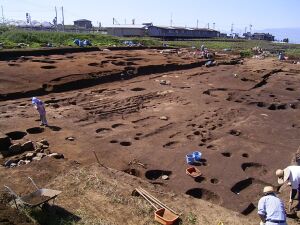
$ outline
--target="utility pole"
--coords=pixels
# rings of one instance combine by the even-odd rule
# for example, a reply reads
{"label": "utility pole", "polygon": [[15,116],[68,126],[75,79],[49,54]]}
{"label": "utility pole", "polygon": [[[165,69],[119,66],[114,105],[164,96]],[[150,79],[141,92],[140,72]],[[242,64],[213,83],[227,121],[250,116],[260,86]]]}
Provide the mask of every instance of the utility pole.
{"label": "utility pole", "polygon": [[231,35],[233,38],[233,33],[234,29],[233,28],[234,24],[232,22],[231,27]]}
{"label": "utility pole", "polygon": [[64,18],[64,10],[62,5],[61,9],[62,13],[62,21],[63,31],[65,31]]}
{"label": "utility pole", "polygon": [[57,8],[55,5],[55,15],[54,22],[53,20],[56,30],[57,31],[58,31],[57,27],[58,29],[57,24]]}
{"label": "utility pole", "polygon": [[198,30],[199,21],[197,18],[197,28]]}
{"label": "utility pole", "polygon": [[213,30],[215,30],[215,21],[213,24]]}
{"label": "utility pole", "polygon": [[253,25],[251,24],[249,25],[250,29],[250,33],[252,33],[252,29]]}
{"label": "utility pole", "polygon": [[173,25],[173,13],[171,13],[171,17],[170,24],[171,28]]}
{"label": "utility pole", "polygon": [[245,32],[244,32],[246,35],[247,31],[247,27],[245,27]]}
{"label": "utility pole", "polygon": [[1,5],[2,15],[2,20],[4,26],[4,14],[3,5]]}
{"label": "utility pole", "polygon": [[208,30],[210,27],[209,22],[207,25]]}

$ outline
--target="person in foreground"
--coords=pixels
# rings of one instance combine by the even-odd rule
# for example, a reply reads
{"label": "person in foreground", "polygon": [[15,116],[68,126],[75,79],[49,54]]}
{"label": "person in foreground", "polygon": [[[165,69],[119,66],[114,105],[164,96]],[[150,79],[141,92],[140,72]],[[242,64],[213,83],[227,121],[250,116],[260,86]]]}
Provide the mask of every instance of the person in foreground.
{"label": "person in foreground", "polygon": [[297,210],[299,210],[300,208],[300,166],[289,166],[283,170],[281,169],[276,170],[276,175],[278,178],[278,184],[282,185],[287,182],[287,186],[291,186],[290,198],[289,202],[290,206],[293,204],[293,200],[294,200],[298,191],[298,199]]}
{"label": "person in foreground", "polygon": [[43,126],[43,125],[48,126],[48,123],[46,119],[46,112],[44,104],[41,100],[35,97],[32,98],[32,103],[39,113],[40,117],[41,123],[40,125]]}
{"label": "person in foreground", "polygon": [[258,214],[261,220],[261,225],[263,224],[268,225],[287,225],[286,220],[286,214],[284,204],[281,199],[279,199],[276,195],[274,190],[272,186],[268,186],[264,187],[263,192],[264,196],[259,200],[258,205]]}

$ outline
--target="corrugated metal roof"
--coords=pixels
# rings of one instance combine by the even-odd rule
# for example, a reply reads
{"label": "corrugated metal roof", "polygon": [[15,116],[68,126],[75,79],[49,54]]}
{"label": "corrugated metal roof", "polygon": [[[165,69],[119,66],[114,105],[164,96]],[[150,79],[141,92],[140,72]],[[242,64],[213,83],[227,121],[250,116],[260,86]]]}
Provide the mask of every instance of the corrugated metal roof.
{"label": "corrugated metal roof", "polygon": [[133,28],[140,29],[145,28],[145,25],[134,25],[130,24],[120,25],[114,24],[112,25],[104,27],[107,28]]}
{"label": "corrugated metal roof", "polygon": [[201,28],[185,27],[179,27],[171,26],[173,27],[169,26],[152,26],[155,27],[163,29],[171,29],[176,30],[174,29],[187,30],[194,30],[209,31],[216,31],[216,30],[205,28]]}

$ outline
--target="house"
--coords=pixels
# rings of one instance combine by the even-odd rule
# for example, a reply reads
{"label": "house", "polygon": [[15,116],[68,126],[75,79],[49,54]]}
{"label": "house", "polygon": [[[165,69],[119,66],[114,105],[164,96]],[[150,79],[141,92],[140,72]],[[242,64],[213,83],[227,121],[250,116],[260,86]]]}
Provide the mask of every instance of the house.
{"label": "house", "polygon": [[123,37],[141,37],[145,36],[145,25],[136,25],[132,24],[124,25],[119,25],[115,24],[105,28],[106,31],[108,35]]}
{"label": "house", "polygon": [[83,19],[78,20],[74,21],[74,26],[84,28],[89,29],[93,27],[92,24],[93,23],[89,20]]}

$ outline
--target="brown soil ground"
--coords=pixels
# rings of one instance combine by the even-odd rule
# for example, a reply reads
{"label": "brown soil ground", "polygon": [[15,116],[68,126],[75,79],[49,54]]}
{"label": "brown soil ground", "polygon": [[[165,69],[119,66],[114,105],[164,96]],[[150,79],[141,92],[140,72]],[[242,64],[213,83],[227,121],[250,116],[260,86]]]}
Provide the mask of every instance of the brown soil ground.
{"label": "brown soil ground", "polygon": [[[196,224],[216,224],[221,221],[233,224],[257,224],[256,207],[264,186],[270,184],[276,186],[275,170],[290,164],[300,143],[300,130],[299,65],[281,63],[271,57],[263,60],[248,59],[241,65],[220,65],[209,68],[202,66],[205,62],[196,58],[189,52],[163,54],[156,50],[137,50],[133,51],[104,51],[40,57],[22,57],[16,60],[0,61],[0,125],[2,134],[17,131],[26,132],[24,137],[14,139],[12,143],[23,143],[27,140],[37,141],[44,138],[50,143],[51,152],[63,153],[66,158],[61,160],[47,158],[11,169],[0,167],[0,184],[10,186],[22,196],[32,191],[32,185],[25,178],[30,175],[42,187],[50,187],[64,192],[58,198],[57,204],[71,214],[80,217],[80,222],[86,224],[150,224],[153,219],[145,203],[138,198],[130,196],[131,190],[140,185],[151,190],[164,201],[183,213],[183,224],[192,224],[192,219],[196,217]],[[37,113],[31,104],[30,97],[37,94],[46,103],[47,115],[50,126],[38,133],[27,132],[29,128],[38,126]],[[185,170],[188,166],[186,162],[185,155],[199,150],[202,154],[202,161],[196,165],[204,176],[195,179],[186,175]],[[95,158],[92,151],[96,152],[102,164],[112,169],[94,167]],[[218,61],[229,60],[234,56],[226,55],[218,55]],[[169,85],[161,85],[160,80],[170,81]],[[281,196],[286,203],[288,190]],[[169,180],[162,180],[161,175],[169,175]],[[143,204],[142,212],[134,212],[139,209],[139,204]],[[289,224],[297,223],[296,219],[290,219]],[[68,141],[66,137],[74,137],[75,141]]]}

